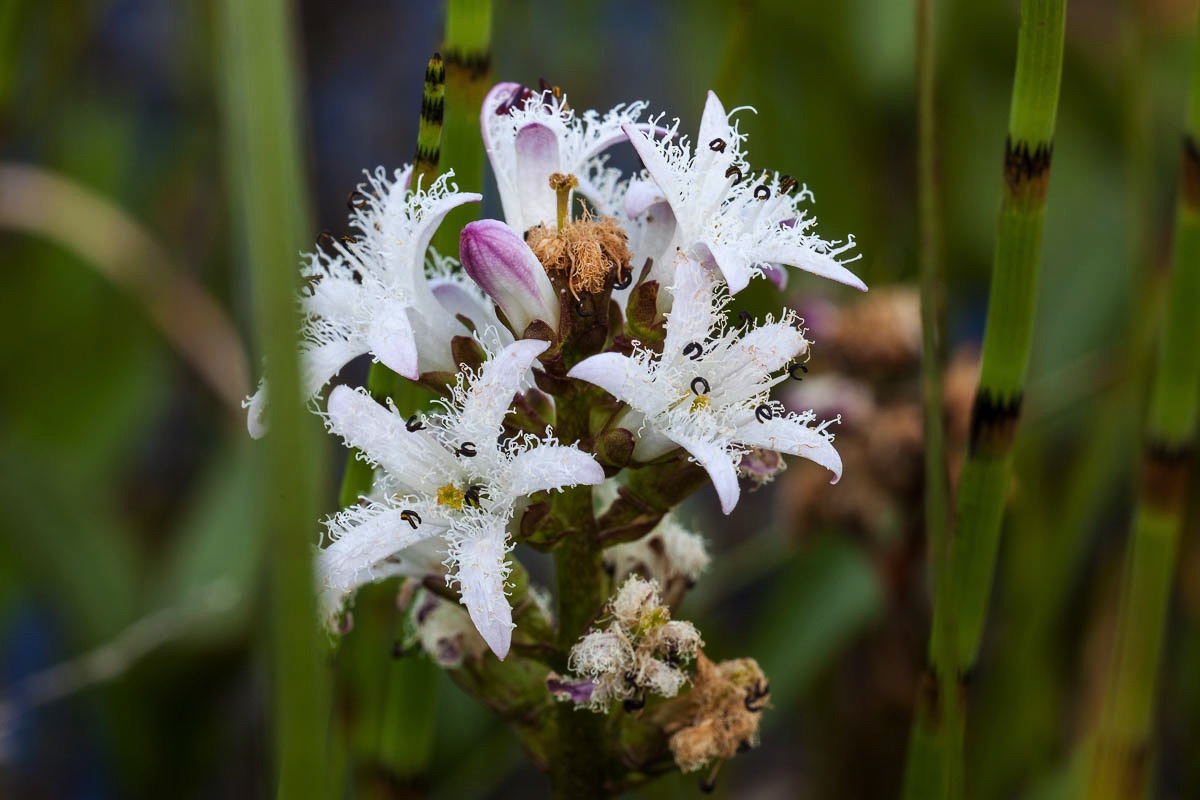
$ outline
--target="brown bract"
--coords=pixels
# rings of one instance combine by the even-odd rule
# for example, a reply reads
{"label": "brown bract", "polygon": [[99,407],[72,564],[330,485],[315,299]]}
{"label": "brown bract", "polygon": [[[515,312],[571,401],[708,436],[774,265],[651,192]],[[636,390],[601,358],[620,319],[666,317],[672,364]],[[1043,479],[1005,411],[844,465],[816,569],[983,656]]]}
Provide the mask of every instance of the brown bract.
{"label": "brown bract", "polygon": [[686,773],[729,759],[740,751],[756,745],[762,709],[767,706],[769,699],[766,678],[755,660],[747,658],[730,660],[715,665],[701,651],[697,656],[693,688],[683,699],[689,712],[675,716],[663,726],[669,737],[669,746],[679,769]]}
{"label": "brown bract", "polygon": [[612,218],[570,220],[558,231],[539,226],[529,229],[526,242],[549,273],[566,272],[569,288],[577,300],[581,292],[593,293],[603,290],[610,276],[619,277],[630,268],[631,253],[628,247],[626,234]]}

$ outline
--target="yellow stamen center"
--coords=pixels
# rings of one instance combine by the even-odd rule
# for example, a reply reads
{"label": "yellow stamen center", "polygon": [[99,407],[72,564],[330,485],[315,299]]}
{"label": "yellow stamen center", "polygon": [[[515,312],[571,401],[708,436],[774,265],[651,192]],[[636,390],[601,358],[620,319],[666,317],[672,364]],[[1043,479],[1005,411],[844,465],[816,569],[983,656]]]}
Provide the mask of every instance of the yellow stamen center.
{"label": "yellow stamen center", "polygon": [[452,482],[436,490],[436,503],[439,505],[445,505],[457,510],[462,510],[465,502],[465,492],[457,488]]}
{"label": "yellow stamen center", "polygon": [[690,412],[694,413],[702,409],[709,408],[711,405],[710,397],[706,394],[700,394],[695,397],[692,402],[690,408]]}

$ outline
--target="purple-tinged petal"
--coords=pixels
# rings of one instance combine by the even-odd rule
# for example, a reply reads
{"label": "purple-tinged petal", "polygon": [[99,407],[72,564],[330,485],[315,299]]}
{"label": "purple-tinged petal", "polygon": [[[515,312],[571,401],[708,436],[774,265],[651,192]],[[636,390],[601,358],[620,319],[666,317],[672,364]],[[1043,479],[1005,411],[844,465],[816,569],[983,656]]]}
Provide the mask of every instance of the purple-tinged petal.
{"label": "purple-tinged petal", "polygon": [[544,320],[553,330],[558,328],[560,310],[559,301],[542,265],[518,233],[504,223],[496,220],[482,220],[466,224],[460,236],[460,258],[465,271],[500,308],[518,337],[533,320]]}
{"label": "purple-tinged petal", "polygon": [[667,199],[659,186],[652,181],[634,179],[629,184],[624,197],[624,209],[627,216],[631,219],[635,219],[645,212],[653,205],[666,202]]}
{"label": "purple-tinged petal", "polygon": [[788,275],[787,271],[777,264],[772,264],[762,269],[763,274],[778,290],[782,291],[786,289],[788,280]]}
{"label": "purple-tinged petal", "polygon": [[546,679],[547,690],[559,700],[570,702],[575,705],[584,705],[589,703],[596,685],[589,679],[575,681],[565,680],[555,673],[550,673]]}
{"label": "purple-tinged petal", "polygon": [[508,221],[522,232],[541,223],[550,227],[555,226],[557,213],[557,195],[548,183],[551,174],[561,171],[560,145],[557,134],[548,126],[538,123],[530,123],[519,130],[516,135],[514,145],[516,172],[516,189],[519,208],[511,209],[505,204],[505,216]]}

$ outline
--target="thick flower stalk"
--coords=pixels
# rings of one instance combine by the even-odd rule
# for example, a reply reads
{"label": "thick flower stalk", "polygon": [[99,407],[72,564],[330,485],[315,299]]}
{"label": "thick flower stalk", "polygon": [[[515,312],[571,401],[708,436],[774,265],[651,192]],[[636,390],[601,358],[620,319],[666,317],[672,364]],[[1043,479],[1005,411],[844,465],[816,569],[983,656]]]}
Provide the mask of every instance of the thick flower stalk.
{"label": "thick flower stalk", "polygon": [[[316,564],[321,618],[334,634],[352,625],[354,594],[364,584],[402,577],[410,630],[399,651],[422,650],[464,688],[507,720],[535,764],[551,774],[556,797],[588,798],[613,794],[669,769],[709,770],[757,741],[758,717],[769,695],[764,676],[750,658],[714,664],[702,654],[700,631],[670,614],[709,563],[702,539],[669,515],[687,495],[711,481],[727,514],[740,500],[739,475],[764,483],[785,466],[781,454],[800,455],[840,476],[841,462],[826,423],[770,398],[774,386],[805,374],[809,348],[802,322],[792,311],[731,327],[724,319],[728,298],[760,275],[778,280],[787,264],[864,289],[840,259],[850,246],[818,239],[812,217],[799,205],[812,197],[788,176],[751,174],[743,152],[744,138],[713,94],[706,104],[697,153],[634,102],[603,113],[573,110],[559,89],[532,90],[512,83],[496,86],[482,103],[481,136],[498,183],[505,219],[443,225],[449,211],[481,198],[439,177],[377,170],[351,196],[350,236],[330,237],[302,265],[304,393],[334,434],[371,470],[353,484],[358,501],[329,517]],[[371,391],[330,384],[349,361],[364,355],[440,397],[438,409],[414,409],[416,393],[371,385]],[[557,591],[553,606],[512,555],[515,542],[554,553]],[[641,154],[647,171],[627,177],[608,165],[602,151],[626,140]],[[266,384],[248,403],[251,433],[265,434]],[[436,231],[440,242],[458,236],[461,265],[428,247]]]}

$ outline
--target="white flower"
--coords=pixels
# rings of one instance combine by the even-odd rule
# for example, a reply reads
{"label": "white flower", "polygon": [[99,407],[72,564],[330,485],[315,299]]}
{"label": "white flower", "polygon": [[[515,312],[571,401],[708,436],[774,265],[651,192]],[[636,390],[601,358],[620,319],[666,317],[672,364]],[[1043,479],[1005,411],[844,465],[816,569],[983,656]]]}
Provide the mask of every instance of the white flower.
{"label": "white flower", "polygon": [[483,103],[481,114],[482,137],[498,186],[506,222],[520,234],[541,223],[553,228],[557,221],[557,196],[547,183],[552,173],[574,174],[580,181],[577,191],[590,199],[599,192],[587,182],[589,161],[609,147],[626,139],[625,128],[638,129],[637,121],[646,105],[640,102],[617,106],[602,116],[592,109],[578,115],[567,105],[566,98],[549,91],[535,92],[517,83],[499,83],[489,92]]}
{"label": "white flower", "polygon": [[623,425],[640,430],[634,457],[648,461],[680,446],[689,452],[693,460],[707,471],[717,491],[724,513],[730,513],[739,500],[738,465],[744,452],[756,448],[801,455],[833,471],[835,483],[840,476],[841,461],[823,424],[812,427],[813,413],[787,413],[781,404],[768,400],[769,389],[789,376],[771,376],[807,352],[807,343],[793,313],[787,313],[782,320],[743,330],[725,328],[721,311],[726,301],[710,274],[697,263],[682,259],[675,271],[674,305],[668,316],[662,355],[638,347],[630,357],[611,352],[595,355],[577,364],[567,375],[599,385],[635,412]]}
{"label": "white flower", "polygon": [[[752,277],[777,264],[791,265],[865,291],[864,284],[836,258],[855,246],[852,237],[844,243],[827,242],[811,232],[816,220],[799,207],[800,202],[813,197],[790,177],[752,172],[740,149],[744,138],[713,92],[708,93],[694,152],[685,137],[678,137],[678,122],[658,138],[655,129],[626,125],[624,129],[656,187],[636,182],[631,183],[625,206],[630,219],[657,205],[655,218],[658,228],[673,226],[673,245],[692,258],[719,270],[734,295],[744,288]],[[660,258],[653,277],[665,285],[670,281],[668,261]],[[673,221],[662,213],[664,200],[671,210]]]}
{"label": "white flower", "polygon": [[629,575],[636,572],[655,580],[670,594],[669,588],[681,584],[685,587],[696,580],[710,562],[703,537],[681,526],[673,513],[668,513],[651,531],[637,541],[623,543],[604,550],[604,564],[612,570],[614,582],[621,582]]}
{"label": "white flower", "polygon": [[[459,192],[451,181],[452,171],[441,176],[429,187],[409,191],[412,168],[407,166],[390,181],[382,168],[367,174],[368,181],[352,193],[350,224],[357,232],[343,241],[331,240],[328,251],[309,254],[301,272],[307,283],[301,302],[305,317],[302,346],[303,388],[307,397],[315,396],[346,363],[367,352],[405,378],[417,379],[422,371],[454,371],[449,342],[455,336],[471,333],[455,316],[462,307],[443,307],[440,301],[449,297],[460,302],[463,294],[480,294],[443,266],[449,261],[434,255],[434,279],[426,276],[426,254],[433,234],[448,212],[460,205],[482,199],[478,193]],[[256,439],[265,433],[266,384],[244,404],[248,409],[248,430]],[[498,322],[481,296],[475,303],[476,316],[470,317],[481,326]]]}
{"label": "white flower", "polygon": [[549,346],[543,341],[523,340],[510,345],[485,363],[478,374],[461,375],[444,413],[406,420],[395,410],[382,407],[362,391],[339,386],[328,397],[328,427],[383,471],[379,484],[388,498],[341,512],[328,522],[330,544],[319,553],[318,570],[326,619],[332,621],[345,598],[360,585],[405,570],[407,548],[432,539],[445,543],[449,582],[459,583],[462,600],[480,634],[500,659],[508,653],[513,615],[504,591],[509,545],[506,529],[519,499],[536,491],[603,482],[603,469],[587,454],[572,446],[559,446],[551,435],[543,439],[524,434],[504,440],[502,423],[535,358]]}

